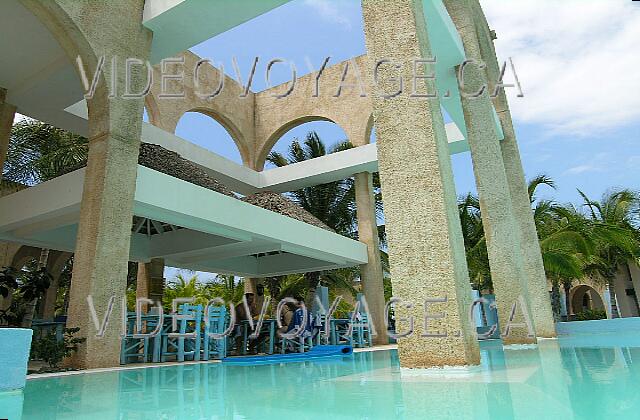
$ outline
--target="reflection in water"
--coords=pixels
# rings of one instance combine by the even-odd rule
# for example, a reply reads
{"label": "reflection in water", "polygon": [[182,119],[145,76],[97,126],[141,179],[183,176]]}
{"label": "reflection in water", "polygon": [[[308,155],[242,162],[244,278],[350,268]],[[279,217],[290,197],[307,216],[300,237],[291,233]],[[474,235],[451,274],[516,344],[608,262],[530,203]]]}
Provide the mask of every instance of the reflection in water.
{"label": "reflection in water", "polygon": [[302,418],[378,418],[382,419],[447,418],[505,419],[518,418],[556,418],[571,419],[608,418],[617,415],[635,418],[640,410],[640,347],[628,347],[617,337],[618,347],[587,347],[583,341],[559,340],[541,340],[536,348],[504,349],[498,341],[482,343],[482,366],[469,369],[407,371],[399,368],[396,351],[364,352],[348,357],[320,361],[254,366],[231,366],[219,363],[202,363],[69,376],[28,381],[24,394],[23,419],[201,419],[232,418],[265,419],[295,416]]}

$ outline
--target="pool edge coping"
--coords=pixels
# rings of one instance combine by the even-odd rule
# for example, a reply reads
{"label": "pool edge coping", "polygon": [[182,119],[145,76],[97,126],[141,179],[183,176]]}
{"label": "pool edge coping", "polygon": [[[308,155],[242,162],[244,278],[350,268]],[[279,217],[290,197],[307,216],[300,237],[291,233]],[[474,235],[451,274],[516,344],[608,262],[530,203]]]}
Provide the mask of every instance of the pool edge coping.
{"label": "pool edge coping", "polygon": [[[111,372],[127,370],[165,367],[172,366],[178,366],[213,363],[221,363],[221,361],[216,359],[217,360],[199,361],[169,362],[155,363],[146,363],[129,365],[103,368],[97,368],[62,372],[38,373],[30,374],[26,376],[26,380],[33,380],[86,374]],[[389,344],[387,345],[383,345],[371,347],[354,349],[354,353],[380,351],[385,351],[397,349],[397,344]]]}

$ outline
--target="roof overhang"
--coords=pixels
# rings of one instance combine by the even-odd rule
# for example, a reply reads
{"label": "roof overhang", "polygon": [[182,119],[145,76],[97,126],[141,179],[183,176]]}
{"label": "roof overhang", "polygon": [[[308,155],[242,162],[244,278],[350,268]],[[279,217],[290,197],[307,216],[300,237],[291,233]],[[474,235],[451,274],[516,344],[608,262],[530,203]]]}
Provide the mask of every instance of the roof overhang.
{"label": "roof overhang", "polygon": [[[260,277],[347,267],[367,263],[366,245],[340,235],[258,207],[138,165],[137,182],[134,205],[134,215],[181,227],[176,230],[154,235],[132,233],[130,259],[136,261],[147,261],[152,258],[165,258],[165,265],[204,271]],[[84,180],[84,168],[16,193],[0,198],[0,212],[3,216],[0,226],[0,239],[40,247],[74,252]]]}

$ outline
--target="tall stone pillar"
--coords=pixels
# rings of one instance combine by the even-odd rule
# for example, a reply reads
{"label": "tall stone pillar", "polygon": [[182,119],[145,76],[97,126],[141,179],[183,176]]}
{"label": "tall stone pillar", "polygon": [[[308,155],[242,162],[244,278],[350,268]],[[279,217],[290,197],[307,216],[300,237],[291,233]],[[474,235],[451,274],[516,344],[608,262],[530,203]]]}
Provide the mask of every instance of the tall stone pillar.
{"label": "tall stone pillar", "polygon": [[10,104],[6,103],[6,98],[7,90],[0,88],[0,181],[2,178],[2,173],[7,154],[8,146],[10,138],[12,126],[16,111],[16,107]]}
{"label": "tall stone pillar", "polygon": [[57,296],[58,289],[59,285],[59,275],[55,275],[49,287],[46,291],[43,299],[41,304],[41,308],[40,312],[39,317],[44,320],[53,320],[55,316],[55,307]]}
{"label": "tall stone pillar", "polygon": [[[500,143],[501,150],[515,217],[520,234],[520,248],[527,278],[529,301],[537,336],[542,337],[555,337],[556,333],[545,271],[526,181],[508,103],[504,89],[500,89],[497,96],[492,99],[503,130],[504,138]],[[489,91],[493,93],[500,74],[500,66],[497,59],[493,42],[494,36],[488,26],[478,0],[471,0],[481,57],[486,66],[486,72],[489,83]]]}
{"label": "tall stone pillar", "polygon": [[[492,282],[495,291],[498,308],[498,317],[502,327],[506,326],[510,318],[513,305],[521,306],[520,299],[524,298],[528,305],[520,308],[530,320],[530,306],[527,291],[527,279],[520,250],[520,233],[515,217],[493,112],[493,106],[486,86],[487,82],[484,72],[480,67],[480,54],[472,18],[466,1],[444,0],[450,15],[460,34],[468,60],[478,60],[461,68],[459,73],[462,105],[480,205],[491,271]],[[530,338],[528,328],[521,327],[510,330],[508,335],[502,338],[505,343],[535,343],[535,335]],[[524,321],[522,314],[517,321]]]}
{"label": "tall stone pillar", "polygon": [[[111,132],[90,139],[88,164],[86,169],[80,218],[75,254],[67,326],[80,328],[80,336],[88,338],[86,342],[74,357],[74,366],[82,368],[91,368],[117,366],[119,362],[121,323],[120,307],[126,292],[127,264],[128,260],[139,143],[139,132],[132,127],[130,137],[124,138]],[[99,320],[102,320],[112,297],[115,299],[110,321],[102,337],[97,337],[87,300],[91,298]]]}
{"label": "tall stone pillar", "polygon": [[258,280],[260,279],[254,278],[245,278],[244,281],[244,294],[251,293],[255,295],[257,294],[257,288]]}
{"label": "tall stone pillar", "polygon": [[163,299],[165,279],[164,278],[164,267],[165,269],[164,259],[160,258],[153,258],[150,262],[142,263],[142,262],[138,264],[136,296],[138,298],[146,298],[161,304]]}
{"label": "tall stone pillar", "polygon": [[371,173],[366,173],[355,174],[355,187],[359,240],[367,245],[368,263],[361,265],[361,272],[362,290],[366,299],[371,318],[377,334],[373,341],[377,345],[388,344],[388,337],[386,332],[384,290],[383,275],[378,235],[374,192]]}
{"label": "tall stone pillar", "polygon": [[[420,367],[479,364],[479,352],[475,333],[468,316],[471,299],[471,293],[445,129],[438,99],[412,99],[408,91],[388,99],[381,95],[398,91],[398,78],[403,77],[405,86],[411,86],[414,58],[431,58],[431,54],[421,0],[400,0],[389,2],[362,0],[365,29],[365,37],[371,69],[379,60],[390,59],[401,68],[388,63],[378,66],[378,89],[372,93],[378,150],[379,168],[385,204],[385,219],[389,246],[391,273],[395,297],[401,298],[404,304],[396,305],[397,333],[408,333],[411,323],[404,320],[413,318],[413,333],[398,340],[400,364],[405,367]],[[426,88],[435,93],[435,85],[429,80]],[[425,308],[429,316],[442,315],[439,319],[425,319]],[[442,300],[436,304],[428,301],[436,299]]]}
{"label": "tall stone pillar", "polygon": [[55,316],[55,308],[59,286],[60,278],[65,266],[73,254],[67,252],[51,251],[48,258],[47,265],[47,270],[53,279],[41,302],[40,309],[38,314],[39,318],[46,320],[53,320]]}
{"label": "tall stone pillar", "polygon": [[[126,75],[126,65],[121,64],[114,69],[107,65],[92,98],[88,99],[89,133],[88,161],[85,174],[71,286],[67,326],[80,328],[79,336],[87,338],[70,361],[75,367],[84,368],[119,366],[120,338],[122,331],[122,307],[126,302],[126,288],[138,160],[144,101],[144,97],[122,98],[125,91],[143,94],[147,84],[147,69],[143,66],[133,65],[130,74]],[[117,55],[119,64],[126,58],[135,58],[144,62],[149,58],[152,34],[141,23],[144,1],[134,0],[118,2],[56,2],[72,20],[64,30],[79,38],[80,34],[87,38],[76,41],[88,75],[95,73],[99,56],[104,56],[107,64]],[[112,311],[103,335],[98,336],[92,314],[92,308],[101,324],[110,307]],[[31,7],[54,7],[54,2],[30,2]],[[113,87],[114,97],[108,95],[113,81],[118,84]]]}

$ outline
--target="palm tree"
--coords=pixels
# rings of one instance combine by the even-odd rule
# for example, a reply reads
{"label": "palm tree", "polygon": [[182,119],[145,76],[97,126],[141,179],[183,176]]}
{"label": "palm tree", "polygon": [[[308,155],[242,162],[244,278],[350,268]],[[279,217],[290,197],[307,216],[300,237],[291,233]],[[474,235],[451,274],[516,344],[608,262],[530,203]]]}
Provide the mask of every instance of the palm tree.
{"label": "palm tree", "polygon": [[[591,254],[592,247],[585,226],[586,222],[581,215],[551,201],[537,198],[536,193],[541,186],[555,187],[553,180],[543,174],[529,180],[528,191],[539,239],[545,272],[552,285],[552,307],[557,321],[560,317],[560,284],[567,290],[573,281],[584,276],[584,263]],[[468,264],[471,279],[477,289],[492,289],[489,263],[478,198],[470,193],[459,199],[459,209]]]}
{"label": "palm tree", "polygon": [[469,192],[468,194],[459,198],[458,206],[466,252],[466,256],[471,282],[477,290],[492,290],[491,278],[486,243],[483,228],[478,197]]}
{"label": "palm tree", "polygon": [[[357,222],[355,200],[355,191],[353,178],[346,179],[315,186],[308,187],[287,194],[293,201],[312,214],[338,233],[352,238],[357,236]],[[315,132],[309,132],[302,145],[296,138],[291,144],[286,157],[281,153],[273,151],[267,156],[267,161],[275,166],[280,167],[324,156],[349,149],[353,147],[348,141],[340,142],[328,149]]]}
{"label": "palm tree", "polygon": [[8,147],[7,157],[3,171],[3,179],[27,185],[34,185],[54,178],[82,165],[86,162],[88,154],[88,139],[39,121],[27,119],[16,123],[12,128],[10,141]]}
{"label": "palm tree", "polygon": [[[34,185],[52,179],[80,166],[86,162],[88,154],[88,140],[85,138],[36,120],[26,119],[13,125],[5,165],[3,169],[3,180],[11,181],[25,185]],[[38,298],[36,293],[34,299],[28,301],[23,322],[23,326],[30,328]],[[44,272],[48,263],[49,250],[42,248],[35,274]]]}
{"label": "palm tree", "polygon": [[586,216],[590,222],[595,248],[594,257],[588,262],[587,271],[598,275],[606,281],[609,288],[613,318],[619,317],[616,300],[614,279],[621,266],[629,271],[629,262],[638,260],[640,256],[640,231],[638,230],[639,220],[640,195],[632,190],[624,189],[606,192],[600,201],[592,200],[581,191],[579,192],[583,200],[583,206],[586,210]]}
{"label": "palm tree", "polygon": [[[357,219],[355,193],[355,182],[353,178],[346,179],[315,186],[308,187],[289,193],[289,198],[341,235],[357,239]],[[339,142],[328,149],[316,132],[309,132],[302,143],[296,138],[288,148],[287,155],[273,151],[267,156],[267,162],[279,167],[301,162],[353,148],[351,143],[347,141]],[[319,282],[324,282],[328,284],[345,284],[344,272],[341,276],[335,273],[325,274],[318,272],[305,273],[307,296],[312,297]],[[374,173],[374,186],[376,190],[376,209],[380,217],[382,211],[382,203],[379,188],[379,176]],[[383,226],[379,231],[381,243],[385,241]]]}
{"label": "palm tree", "polygon": [[170,311],[173,299],[181,297],[194,297],[194,304],[207,305],[214,298],[218,297],[223,299],[228,303],[236,303],[240,301],[244,292],[244,283],[234,276],[222,275],[217,275],[212,281],[199,282],[198,274],[194,274],[187,278],[182,273],[178,273],[173,280],[168,283],[163,296],[163,306]]}

